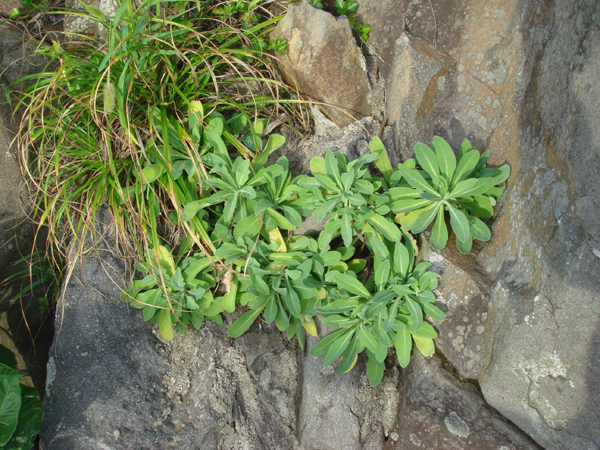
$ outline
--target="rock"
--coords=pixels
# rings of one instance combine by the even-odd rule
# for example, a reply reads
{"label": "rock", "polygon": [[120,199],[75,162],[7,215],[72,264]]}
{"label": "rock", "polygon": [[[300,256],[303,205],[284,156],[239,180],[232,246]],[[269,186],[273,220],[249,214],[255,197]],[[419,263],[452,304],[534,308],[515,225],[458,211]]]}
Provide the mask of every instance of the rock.
{"label": "rock", "polygon": [[[83,34],[100,36],[107,32],[104,29],[98,26],[98,22],[83,16],[73,15],[66,15],[64,23],[64,29],[65,33],[83,33]],[[115,17],[119,3],[115,0],[85,0],[81,2],[76,0],[67,0],[65,5],[69,8],[78,9],[84,11],[86,9],[84,5],[88,5],[100,11],[108,17]]]}
{"label": "rock", "polygon": [[[422,76],[424,81],[396,91],[396,96],[388,96],[388,111],[409,104],[415,124],[396,120],[396,130],[429,143],[435,134],[446,138],[456,150],[464,138],[470,139],[476,149],[492,151],[491,165],[511,164],[512,173],[505,196],[497,209],[498,215],[489,221],[493,233],[491,241],[473,249],[470,255],[460,257],[451,243],[438,257],[446,276],[440,285],[440,299],[449,304],[448,323],[439,325],[439,346],[461,375],[478,378],[486,401],[547,449],[600,449],[600,388],[599,331],[600,227],[598,197],[600,193],[598,140],[599,90],[595,81],[600,73],[600,58],[595,49],[600,41],[597,25],[598,2],[580,1],[545,6],[535,1],[445,1],[381,2],[381,7],[368,0],[361,2],[361,15],[388,15],[380,24],[372,23],[372,45],[393,58],[380,63],[381,73],[389,72],[387,82],[414,72],[413,79]],[[431,56],[430,47],[410,45],[418,40],[402,38],[400,27],[390,27],[391,17],[403,19],[407,33],[434,45],[438,57]],[[462,314],[473,326],[459,344],[456,334]],[[392,42],[405,42],[404,65],[394,58]],[[411,154],[415,142],[397,142],[403,157]],[[469,366],[471,350],[479,347],[480,360]],[[451,66],[435,80],[442,69],[443,56],[450,58]],[[439,90],[433,97],[421,86]],[[486,312],[488,321],[478,323]]]}
{"label": "rock", "polygon": [[302,94],[315,101],[327,116],[339,126],[344,126],[371,114],[371,107],[368,101],[370,91],[364,58],[356,44],[347,18],[343,16],[335,18],[329,13],[316,8],[306,0],[302,0],[299,5],[290,5],[288,12],[271,34],[271,39],[286,39],[288,44],[285,56],[280,57],[282,70],[288,83]]}
{"label": "rock", "polygon": [[[322,367],[322,358],[315,358],[307,355],[303,360],[302,400],[300,404],[298,428],[302,450],[336,450],[341,448],[351,450],[372,450],[383,449],[385,439],[393,425],[397,412],[399,394],[398,389],[399,367],[391,366],[381,384],[374,388],[370,387],[366,374],[366,359],[362,353],[355,368],[347,374],[336,375],[336,367],[330,366]],[[318,341],[314,338],[308,337],[308,351]]]}
{"label": "rock", "polygon": [[219,327],[212,323],[206,323],[200,331],[191,331],[164,345],[169,358],[168,370],[163,377],[166,395],[171,404],[161,420],[162,427],[175,429],[176,433],[169,433],[167,448],[238,449],[289,449],[297,447],[296,430],[296,419],[299,372],[296,343],[269,326],[264,327],[254,326],[240,338],[234,341],[227,336],[227,325]]}
{"label": "rock", "polygon": [[422,120],[432,108],[437,97],[445,88],[445,80],[453,64],[452,60],[438,51],[431,45],[419,38],[403,34],[395,42],[393,65],[387,84],[387,93],[389,100],[387,106],[387,112],[390,124],[394,126],[395,136],[395,146],[405,159],[413,154],[414,143],[428,139],[427,132],[422,126],[426,121]]}
{"label": "rock", "polygon": [[385,448],[392,449],[443,449],[509,450],[541,449],[531,439],[486,404],[475,384],[457,382],[443,367],[438,357],[426,358],[415,352],[408,368],[403,374],[402,388],[403,394],[398,413],[398,420]]}
{"label": "rock", "polygon": [[[99,249],[88,253],[75,260],[71,251],[72,277],[66,286],[57,308],[56,319],[56,332],[49,362],[43,424],[41,432],[41,443],[45,449],[65,450],[106,448],[119,449],[144,448],[163,448],[160,428],[155,424],[160,424],[168,404],[163,392],[162,379],[168,368],[162,345],[153,336],[137,310],[129,311],[127,305],[118,301],[123,284],[124,262],[108,250],[114,247],[114,225],[110,223],[110,216],[105,209],[99,213]],[[88,237],[85,248],[90,249],[91,243]]]}
{"label": "rock", "polygon": [[18,0],[6,0],[0,3],[0,16],[5,17],[10,17],[10,16],[12,12],[15,8],[20,8],[22,3]]}
{"label": "rock", "polygon": [[491,353],[491,348],[486,337],[490,335],[489,316],[490,301],[486,294],[489,286],[481,283],[481,278],[460,268],[472,265],[472,260],[466,263],[458,262],[456,265],[444,256],[444,252],[436,252],[429,247],[428,241],[424,239],[419,255],[420,259],[431,262],[434,266],[432,270],[441,275],[438,288],[435,292],[438,304],[445,312],[447,318],[441,323],[433,322],[438,334],[435,345],[463,378],[475,380],[481,376],[488,365]]}

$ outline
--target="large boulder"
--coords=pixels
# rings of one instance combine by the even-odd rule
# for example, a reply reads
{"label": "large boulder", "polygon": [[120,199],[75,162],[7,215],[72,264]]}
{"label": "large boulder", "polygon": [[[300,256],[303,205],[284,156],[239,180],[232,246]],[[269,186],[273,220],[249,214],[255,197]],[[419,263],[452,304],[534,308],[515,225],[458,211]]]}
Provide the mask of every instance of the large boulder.
{"label": "large boulder", "polygon": [[[387,76],[389,121],[395,128],[396,151],[404,157],[410,156],[416,139],[430,143],[432,135],[442,135],[456,148],[468,137],[477,149],[492,151],[492,164],[510,163],[513,172],[496,217],[489,222],[493,230],[493,239],[464,257],[451,244],[443,252],[430,254],[442,274],[438,298],[448,311],[448,320],[439,326],[438,346],[462,376],[479,380],[486,401],[547,449],[595,449],[600,447],[599,405],[599,321],[600,239],[598,196],[600,190],[598,125],[600,92],[596,81],[600,74],[598,3],[591,0],[544,4],[534,1],[386,1],[362,0],[360,10],[363,21],[380,16],[383,21],[372,23],[371,45],[382,53],[380,72]],[[390,26],[403,20],[404,27]]]}
{"label": "large boulder", "polygon": [[307,0],[303,0],[297,5],[290,6],[286,15],[271,34],[271,39],[284,39],[288,42],[285,55],[279,56],[284,75],[291,86],[310,99],[317,102],[325,114],[338,125],[344,126],[371,114],[372,108],[368,101],[370,92],[364,57],[356,45],[348,19],[344,16],[335,18],[330,13],[317,9]]}

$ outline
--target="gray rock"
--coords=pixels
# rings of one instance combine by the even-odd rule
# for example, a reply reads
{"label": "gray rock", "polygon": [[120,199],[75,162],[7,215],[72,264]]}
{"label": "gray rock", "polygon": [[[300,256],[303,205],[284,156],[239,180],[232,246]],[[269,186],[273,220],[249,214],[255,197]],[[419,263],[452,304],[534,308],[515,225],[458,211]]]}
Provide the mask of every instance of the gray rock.
{"label": "gray rock", "polygon": [[159,426],[168,403],[163,393],[162,379],[168,368],[162,344],[154,338],[137,310],[129,311],[127,305],[118,301],[123,284],[124,262],[108,249],[114,248],[114,233],[107,210],[99,214],[100,225],[98,248],[94,250],[88,238],[87,251],[77,261],[71,251],[72,276],[57,307],[56,332],[49,362],[41,441],[44,448],[57,450],[109,448],[114,449],[154,449],[165,448],[163,442],[165,431]]}
{"label": "gray rock", "polygon": [[271,34],[271,39],[284,38],[288,43],[286,54],[280,58],[283,72],[289,84],[310,99],[316,101],[326,115],[338,125],[344,126],[371,114],[371,108],[368,99],[370,89],[368,83],[364,58],[356,45],[348,20],[345,16],[335,18],[329,13],[316,8],[306,0],[302,0],[299,5],[290,5],[287,14]]}
{"label": "gray rock", "polygon": [[[300,402],[298,423],[300,450],[336,450],[341,448],[351,450],[383,450],[385,438],[393,427],[397,411],[399,394],[398,390],[399,368],[393,365],[388,371],[381,384],[374,388],[369,385],[366,373],[366,358],[361,354],[354,369],[343,375],[336,375],[337,364],[325,367],[322,366],[323,357],[317,358],[307,355],[303,359],[302,397]],[[307,353],[318,340],[309,336],[307,340]],[[320,335],[324,336],[334,330],[322,325]]]}
{"label": "gray rock", "polygon": [[443,449],[512,450],[537,449],[541,448],[526,435],[488,406],[476,386],[470,383],[462,383],[454,378],[442,366],[442,362],[438,357],[426,358],[415,352],[408,368],[403,374],[402,388],[403,394],[400,404],[397,422],[389,443],[391,449]]}

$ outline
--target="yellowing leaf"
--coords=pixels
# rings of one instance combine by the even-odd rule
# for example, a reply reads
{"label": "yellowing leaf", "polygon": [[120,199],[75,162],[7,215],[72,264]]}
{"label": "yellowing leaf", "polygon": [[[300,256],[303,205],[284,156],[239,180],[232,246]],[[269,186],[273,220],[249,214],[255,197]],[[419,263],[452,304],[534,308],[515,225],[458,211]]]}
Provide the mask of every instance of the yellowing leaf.
{"label": "yellowing leaf", "polygon": [[308,316],[305,316],[305,318],[302,324],[302,325],[308,334],[314,337],[318,337],[318,333],[317,328],[315,322],[313,318]]}
{"label": "yellowing leaf", "polygon": [[[342,373],[347,373],[351,371],[355,366],[357,362],[358,358],[358,354],[355,354],[354,360],[350,367],[344,372]],[[343,355],[342,358],[341,357],[340,362],[343,358]]]}
{"label": "yellowing leaf", "polygon": [[435,345],[434,347],[433,339],[423,337],[412,334],[413,339],[418,349],[423,355],[427,357],[432,356],[435,350]]}

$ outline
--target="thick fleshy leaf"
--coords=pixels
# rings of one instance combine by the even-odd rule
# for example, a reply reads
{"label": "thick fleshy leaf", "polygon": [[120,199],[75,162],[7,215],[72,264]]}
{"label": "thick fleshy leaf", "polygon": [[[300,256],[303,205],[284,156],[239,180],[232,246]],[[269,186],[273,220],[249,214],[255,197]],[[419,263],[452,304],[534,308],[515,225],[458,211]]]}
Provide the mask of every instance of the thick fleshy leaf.
{"label": "thick fleshy leaf", "polygon": [[325,159],[317,156],[318,157],[313,157],[310,162],[310,169],[313,176],[318,174],[321,175],[326,176],[327,174],[325,167]]}
{"label": "thick fleshy leaf", "polygon": [[377,386],[381,381],[383,377],[385,370],[385,363],[379,362],[374,358],[369,357],[367,365],[367,373],[369,382],[372,387]]}
{"label": "thick fleshy leaf", "polygon": [[430,184],[426,182],[422,175],[416,170],[403,167],[398,168],[404,177],[412,187],[416,189],[420,192],[425,192],[429,193],[433,195],[440,195]]}
{"label": "thick fleshy leaf", "polygon": [[[459,158],[462,159],[464,155],[468,152],[472,150],[472,146],[470,142],[467,139],[463,140],[463,141],[459,150]],[[479,160],[479,155],[478,158]]]}
{"label": "thick fleshy leaf", "polygon": [[402,276],[406,276],[410,262],[409,259],[409,251],[402,242],[397,242],[395,245],[393,262],[394,264],[394,269],[395,273]]}
{"label": "thick fleshy leaf", "polygon": [[439,165],[440,173],[445,177],[448,182],[452,179],[457,165],[456,162],[456,155],[448,143],[444,139],[439,136],[435,136],[433,140],[435,151]]}
{"label": "thick fleshy leaf", "polygon": [[390,254],[388,249],[382,241],[376,237],[372,237],[369,241],[373,251],[375,257],[380,261],[384,261],[390,258]]}
{"label": "thick fleshy leaf", "polygon": [[396,332],[395,342],[394,344],[396,352],[397,357],[400,365],[403,368],[407,367],[410,361],[411,352],[412,348],[412,338],[410,333],[408,329],[403,325],[400,330]]}
{"label": "thick fleshy leaf", "polygon": [[367,219],[367,220],[374,228],[385,236],[385,238],[393,242],[397,242],[400,241],[402,235],[398,227],[393,223],[379,214],[374,214],[371,218]]}
{"label": "thick fleshy leaf", "polygon": [[257,309],[248,311],[236,320],[230,327],[228,331],[228,335],[233,338],[241,336],[254,322],[266,306],[266,304],[261,307]]}
{"label": "thick fleshy leaf", "polygon": [[444,217],[444,208],[440,208],[434,225],[431,234],[430,241],[431,247],[435,250],[442,250],[446,245],[448,238],[448,232]]}
{"label": "thick fleshy leaf", "polygon": [[471,250],[473,241],[473,239],[471,235],[469,235],[469,237],[466,241],[462,241],[456,240],[456,246],[459,251],[464,254],[468,254]]}
{"label": "thick fleshy leaf", "polygon": [[337,370],[337,374],[341,374],[349,372],[353,368],[356,363],[357,359],[357,351],[358,339],[355,335],[350,344],[343,353]]}
{"label": "thick fleshy leaf", "polygon": [[415,336],[426,337],[424,338],[434,339],[438,337],[438,335],[434,328],[427,322],[423,322],[421,326],[417,331],[412,333]]}
{"label": "thick fleshy leaf", "polygon": [[317,343],[313,347],[310,351],[310,355],[314,357],[318,357],[326,354],[330,346],[344,331],[344,329],[341,329],[329,334],[323,338]]}
{"label": "thick fleshy leaf", "polygon": [[340,289],[344,289],[352,293],[366,298],[370,297],[370,293],[359,280],[355,278],[350,275],[343,273],[337,273],[332,277]]}
{"label": "thick fleshy leaf", "polygon": [[379,137],[375,137],[369,142],[370,152],[378,154],[374,162],[377,167],[383,175],[386,181],[390,182],[389,181],[393,171],[390,161],[388,157],[387,152],[383,143]]}
{"label": "thick fleshy leaf", "polygon": [[171,316],[171,311],[168,309],[162,309],[160,313],[159,330],[162,336],[166,341],[170,341],[174,338],[174,334],[172,326],[173,326]]}
{"label": "thick fleshy leaf", "polygon": [[413,334],[413,338],[416,346],[421,353],[426,357],[432,356],[435,351],[435,347],[432,339],[421,337]]}
{"label": "thick fleshy leaf", "polygon": [[477,164],[479,160],[479,152],[475,150],[470,150],[460,157],[460,160],[456,169],[453,177],[451,181],[451,187],[453,188],[459,182],[467,178],[473,171]]}
{"label": "thick fleshy leaf", "polygon": [[355,332],[355,328],[346,331],[334,340],[331,344],[326,354],[323,362],[323,366],[329,365],[335,361],[338,357],[340,357],[345,350],[348,346]]}
{"label": "thick fleshy leaf", "polygon": [[420,215],[415,221],[412,226],[411,231],[416,234],[423,232],[429,225],[433,220],[443,204],[439,203],[437,204],[432,204],[430,208]]}
{"label": "thick fleshy leaf", "polygon": [[426,206],[433,201],[425,198],[413,198],[409,199],[398,200],[390,205],[392,211],[396,214],[412,211]]}
{"label": "thick fleshy leaf", "polygon": [[487,242],[491,237],[491,231],[484,222],[477,218],[467,214],[467,219],[469,223],[469,227],[471,235],[476,239],[483,242]]}
{"label": "thick fleshy leaf", "polygon": [[469,179],[458,182],[447,198],[458,199],[464,196],[464,194],[472,190],[473,186],[477,183],[477,180],[473,178],[474,179]]}
{"label": "thick fleshy leaf", "polygon": [[437,158],[435,153],[431,150],[429,146],[419,141],[415,146],[415,155],[418,162],[421,167],[433,178],[439,175],[439,167]]}
{"label": "thick fleshy leaf", "polygon": [[409,312],[412,319],[412,329],[417,330],[422,326],[423,320],[423,312],[419,303],[416,302],[409,297],[406,297],[406,304]]}
{"label": "thick fleshy leaf", "polygon": [[335,181],[336,184],[340,187],[342,187],[342,183],[339,169],[338,162],[333,152],[329,148],[325,155],[325,166],[326,172],[328,177]]}
{"label": "thick fleshy leaf", "polygon": [[470,236],[469,224],[467,219],[464,213],[456,208],[455,206],[449,203],[448,208],[450,215],[450,223],[453,230],[456,236],[459,241],[466,241]]}
{"label": "thick fleshy leaf", "polygon": [[439,322],[443,322],[445,319],[445,315],[441,309],[430,303],[422,303],[421,306],[424,312],[430,317],[435,320]]}
{"label": "thick fleshy leaf", "polygon": [[383,289],[387,283],[389,279],[391,265],[389,260],[385,260],[379,264],[375,272],[375,282],[379,289]]}

